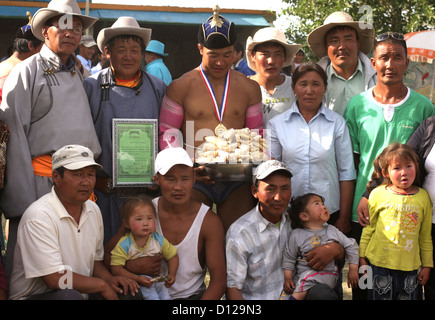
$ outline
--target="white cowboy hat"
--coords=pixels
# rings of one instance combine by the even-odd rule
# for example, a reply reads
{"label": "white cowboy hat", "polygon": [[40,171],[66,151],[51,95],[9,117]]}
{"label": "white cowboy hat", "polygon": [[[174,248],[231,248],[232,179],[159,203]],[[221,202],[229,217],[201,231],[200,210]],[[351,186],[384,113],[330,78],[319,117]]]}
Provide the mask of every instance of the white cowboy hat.
{"label": "white cowboy hat", "polygon": [[325,37],[328,31],[337,26],[349,26],[356,30],[360,44],[360,51],[367,54],[371,51],[373,44],[375,31],[373,25],[367,22],[354,21],[350,15],[344,12],[334,12],[325,19],[323,26],[317,28],[310,33],[307,38],[307,41],[312,51],[317,57],[321,58],[328,54],[325,42]]}
{"label": "white cowboy hat", "polygon": [[39,9],[34,15],[31,21],[31,28],[33,33],[39,40],[43,41],[45,40],[42,34],[42,29],[46,22],[50,19],[57,16],[67,14],[78,17],[82,20],[83,24],[83,29],[85,30],[92,26],[98,19],[98,18],[87,16],[82,14],[80,8],[75,0],[53,0],[49,2],[48,7]]}
{"label": "white cowboy hat", "polygon": [[255,62],[252,61],[251,53],[255,46],[262,43],[269,42],[276,42],[280,44],[285,47],[286,56],[286,60],[283,65],[283,67],[291,66],[295,53],[301,48],[301,44],[288,44],[285,35],[281,30],[271,27],[267,27],[259,30],[254,34],[254,37],[249,36],[247,40],[246,47],[246,56],[249,68],[250,68],[254,71],[257,71],[256,67]]}
{"label": "white cowboy hat", "polygon": [[124,16],[120,16],[114,23],[111,27],[102,29],[99,33],[97,37],[97,41],[98,47],[101,52],[104,52],[104,48],[108,41],[112,38],[119,35],[134,35],[139,37],[143,39],[146,48],[151,38],[151,29],[147,28],[141,28],[136,20],[132,17]]}

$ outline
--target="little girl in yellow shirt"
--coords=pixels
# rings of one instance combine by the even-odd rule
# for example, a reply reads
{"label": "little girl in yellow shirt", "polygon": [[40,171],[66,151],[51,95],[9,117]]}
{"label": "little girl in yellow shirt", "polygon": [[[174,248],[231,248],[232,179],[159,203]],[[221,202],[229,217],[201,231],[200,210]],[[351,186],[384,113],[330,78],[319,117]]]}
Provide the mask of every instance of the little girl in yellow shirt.
{"label": "little girl in yellow shirt", "polygon": [[405,144],[393,143],[386,147],[378,159],[375,170],[380,170],[384,179],[383,184],[374,189],[370,194],[369,201],[370,224],[363,229],[360,242],[360,265],[370,265],[373,288],[368,291],[369,299],[378,300],[390,299],[391,300],[402,299],[417,300],[418,284],[423,285],[428,281],[430,269],[433,265],[433,253],[431,236],[432,216],[432,207],[430,198],[426,190],[413,185],[419,173],[418,157],[412,148]]}

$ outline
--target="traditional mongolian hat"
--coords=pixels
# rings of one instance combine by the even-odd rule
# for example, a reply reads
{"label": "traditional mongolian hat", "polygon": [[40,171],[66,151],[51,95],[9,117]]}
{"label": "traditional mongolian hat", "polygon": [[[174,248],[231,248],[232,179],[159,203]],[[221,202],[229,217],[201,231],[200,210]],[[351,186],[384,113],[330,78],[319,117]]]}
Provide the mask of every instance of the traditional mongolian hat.
{"label": "traditional mongolian hat", "polygon": [[200,26],[198,32],[198,42],[208,49],[218,49],[227,47],[235,44],[236,40],[236,32],[234,23],[229,21],[219,14],[219,7],[216,5],[213,11],[213,15],[207,19],[207,21]]}

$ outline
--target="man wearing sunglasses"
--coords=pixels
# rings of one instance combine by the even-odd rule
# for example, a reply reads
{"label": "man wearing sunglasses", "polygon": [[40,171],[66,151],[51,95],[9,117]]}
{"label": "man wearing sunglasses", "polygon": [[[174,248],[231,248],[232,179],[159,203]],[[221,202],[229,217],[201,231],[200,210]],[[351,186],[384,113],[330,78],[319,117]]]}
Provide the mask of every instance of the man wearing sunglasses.
{"label": "man wearing sunglasses", "polygon": [[403,78],[409,64],[406,42],[402,34],[391,32],[379,35],[375,40],[374,47],[374,55],[371,59],[372,65],[377,74],[377,84],[371,88],[351,99],[346,108],[344,115],[348,125],[353,145],[358,174],[352,211],[352,236],[358,240],[361,235],[362,227],[368,223],[368,216],[367,209],[362,213],[363,202],[368,200],[362,197],[365,191],[373,170],[373,161],[382,150],[392,142],[406,143],[409,138],[421,122],[435,113],[434,107],[429,99],[404,85]]}

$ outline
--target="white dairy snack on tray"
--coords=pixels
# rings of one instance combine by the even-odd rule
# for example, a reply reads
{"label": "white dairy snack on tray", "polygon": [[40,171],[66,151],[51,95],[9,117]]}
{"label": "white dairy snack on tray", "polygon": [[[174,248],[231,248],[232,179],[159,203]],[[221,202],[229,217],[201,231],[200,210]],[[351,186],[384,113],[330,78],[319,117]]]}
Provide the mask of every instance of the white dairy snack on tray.
{"label": "white dairy snack on tray", "polygon": [[255,131],[251,131],[248,127],[241,129],[229,129],[225,131],[218,136],[206,136],[205,141],[197,150],[196,162],[200,164],[209,163],[249,163],[256,162],[256,163],[269,160],[267,149],[267,145],[264,138]]}

